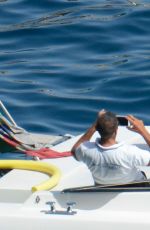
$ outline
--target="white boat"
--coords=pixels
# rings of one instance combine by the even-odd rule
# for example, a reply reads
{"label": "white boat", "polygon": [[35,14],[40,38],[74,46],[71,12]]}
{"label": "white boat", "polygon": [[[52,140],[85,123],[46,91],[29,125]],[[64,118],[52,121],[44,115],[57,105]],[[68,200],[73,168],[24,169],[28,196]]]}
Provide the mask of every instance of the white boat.
{"label": "white boat", "polygon": [[[35,185],[47,180],[49,176],[40,172],[30,170],[14,169],[3,176],[0,180],[0,225],[1,229],[10,230],[28,230],[32,229],[41,230],[61,230],[75,230],[79,229],[86,230],[113,230],[128,230],[135,229],[150,230],[150,187],[129,187],[128,185],[124,187],[116,186],[112,187],[108,186],[101,187],[99,188],[94,186],[94,183],[90,173],[85,164],[78,162],[71,156],[57,159],[44,159],[42,162],[55,165],[61,172],[61,177],[57,185],[50,190],[41,190],[33,192],[31,188]],[[140,135],[134,133],[121,126],[118,133],[117,140],[136,144],[142,148],[148,148]],[[63,152],[64,151],[69,151],[80,136],[76,136],[64,141],[52,147],[55,150]],[[150,177],[150,171],[148,167],[143,167],[142,169],[146,174],[149,179]],[[94,140],[98,135],[96,132],[92,138]],[[146,128],[150,130],[150,126]]]}

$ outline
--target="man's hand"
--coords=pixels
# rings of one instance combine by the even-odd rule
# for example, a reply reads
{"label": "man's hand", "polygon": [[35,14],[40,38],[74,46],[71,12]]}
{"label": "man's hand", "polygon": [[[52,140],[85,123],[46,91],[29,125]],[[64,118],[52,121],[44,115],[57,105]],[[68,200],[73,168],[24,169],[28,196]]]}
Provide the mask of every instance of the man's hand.
{"label": "man's hand", "polygon": [[107,112],[105,111],[107,110],[103,109],[98,112],[98,117],[99,117]]}
{"label": "man's hand", "polygon": [[95,123],[95,129],[97,125],[97,123],[98,121],[101,116],[107,112],[105,111],[107,110],[103,109],[99,111],[97,117],[97,119]]}
{"label": "man's hand", "polygon": [[131,124],[130,128],[129,126],[128,128],[133,131],[137,132],[142,135],[145,140],[150,147],[150,134],[145,127],[143,121],[138,119],[135,117],[131,115],[129,115],[127,116],[126,117]]}
{"label": "man's hand", "polygon": [[143,121],[138,119],[132,115],[130,115],[126,116],[126,117],[130,123],[132,125],[127,128],[133,131],[137,132],[142,135],[143,135],[143,134],[146,130],[145,126],[144,125]]}

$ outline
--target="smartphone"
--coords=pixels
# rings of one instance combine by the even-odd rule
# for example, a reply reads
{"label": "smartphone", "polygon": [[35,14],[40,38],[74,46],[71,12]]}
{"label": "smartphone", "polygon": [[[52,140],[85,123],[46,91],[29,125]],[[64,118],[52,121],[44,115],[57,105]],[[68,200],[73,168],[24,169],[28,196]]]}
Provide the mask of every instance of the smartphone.
{"label": "smartphone", "polygon": [[117,119],[118,119],[120,127],[121,126],[129,126],[130,125],[129,122],[125,116],[117,115]]}

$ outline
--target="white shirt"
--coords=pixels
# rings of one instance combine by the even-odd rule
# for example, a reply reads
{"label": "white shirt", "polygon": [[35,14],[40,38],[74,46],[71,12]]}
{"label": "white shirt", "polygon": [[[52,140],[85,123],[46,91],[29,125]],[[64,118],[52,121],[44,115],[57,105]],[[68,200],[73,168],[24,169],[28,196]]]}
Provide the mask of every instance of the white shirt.
{"label": "white shirt", "polygon": [[150,161],[150,155],[149,151],[143,150],[133,145],[129,145],[122,143],[115,144],[109,147],[104,147],[100,145],[97,138],[96,142],[84,142],[77,148],[75,153],[77,160],[82,161],[87,165],[92,174],[94,181],[99,184],[117,184],[126,183],[134,181],[139,181],[145,178],[138,167],[141,166],[147,166]]}

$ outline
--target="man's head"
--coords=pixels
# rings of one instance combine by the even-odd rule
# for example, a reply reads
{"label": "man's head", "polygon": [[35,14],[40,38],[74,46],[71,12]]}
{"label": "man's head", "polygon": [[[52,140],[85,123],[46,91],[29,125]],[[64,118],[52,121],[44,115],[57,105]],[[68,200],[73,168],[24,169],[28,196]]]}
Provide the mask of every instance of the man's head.
{"label": "man's head", "polygon": [[96,129],[99,133],[102,139],[106,140],[113,137],[115,138],[118,127],[118,120],[115,114],[109,111],[104,111],[106,112],[99,113],[96,126]]}

